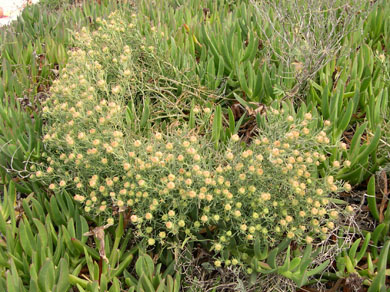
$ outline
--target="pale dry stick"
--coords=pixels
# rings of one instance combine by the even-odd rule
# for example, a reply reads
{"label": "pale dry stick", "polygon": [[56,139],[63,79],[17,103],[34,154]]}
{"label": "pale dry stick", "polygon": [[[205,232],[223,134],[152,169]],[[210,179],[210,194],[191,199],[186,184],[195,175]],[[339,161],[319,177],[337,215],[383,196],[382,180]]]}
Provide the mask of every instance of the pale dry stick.
{"label": "pale dry stick", "polygon": [[[31,157],[32,153],[30,153],[27,159],[27,161],[23,161],[24,165],[24,170],[18,170],[13,167],[14,158],[17,152],[21,147],[22,146],[18,146],[18,147],[14,152],[12,155],[10,165],[11,168],[9,169],[2,165],[0,166],[8,173],[17,173],[20,178],[24,179],[29,177],[29,174],[25,175],[22,175],[23,172],[27,172],[27,164]],[[3,144],[2,148],[3,148],[8,144],[12,142],[10,141],[6,142],[8,143]],[[0,152],[3,151],[1,148]]]}

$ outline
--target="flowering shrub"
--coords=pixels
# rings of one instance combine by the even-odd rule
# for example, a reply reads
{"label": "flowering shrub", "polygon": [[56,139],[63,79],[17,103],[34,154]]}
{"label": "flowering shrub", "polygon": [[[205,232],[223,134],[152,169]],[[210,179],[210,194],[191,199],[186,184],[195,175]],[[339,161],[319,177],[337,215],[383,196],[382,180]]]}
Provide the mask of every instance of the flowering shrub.
{"label": "flowering shrub", "polygon": [[[80,36],[79,49],[72,52],[67,66],[52,89],[52,95],[43,109],[47,122],[44,133],[47,155],[47,166],[33,166],[34,173],[32,177],[47,184],[50,190],[68,189],[74,193],[74,199],[84,205],[85,212],[107,218],[108,223],[114,223],[113,209],[131,213],[131,221],[139,238],[151,246],[159,244],[164,245],[176,240],[198,240],[206,230],[211,234],[212,249],[221,255],[233,238],[241,247],[251,247],[256,239],[264,246],[274,246],[286,237],[301,242],[309,243],[330,233],[335,227],[339,213],[330,200],[330,193],[350,188],[349,184],[342,185],[331,176],[319,178],[317,168],[326,158],[326,149],[329,139],[324,130],[316,130],[316,122],[309,113],[301,120],[285,114],[281,111],[271,108],[266,112],[267,123],[250,145],[242,145],[238,136],[234,134],[225,149],[214,150],[207,137],[187,130],[185,124],[168,134],[155,131],[153,135],[135,135],[126,120],[126,108],[132,97],[134,65],[143,54],[135,56],[130,46],[122,42],[122,35],[131,35],[131,24],[113,20],[108,24],[103,22],[102,29],[90,34],[84,31]],[[225,259],[232,256],[224,254]]]}
{"label": "flowering shrub", "polygon": [[[124,17],[118,11],[110,14],[107,20],[97,18],[98,29],[92,33],[85,28],[75,34],[75,49],[68,52],[71,60],[62,71],[61,81],[56,80],[51,91],[53,98],[71,94],[84,98],[84,102],[94,104],[93,109],[102,115],[98,121],[102,124],[117,124],[114,113],[119,109],[127,112],[128,127],[132,127],[134,132],[145,126],[142,121],[145,110],[152,115],[155,121],[161,122],[180,119],[185,116],[184,111],[189,111],[193,99],[203,102],[202,95],[207,95],[206,89],[195,89],[196,80],[188,80],[173,66],[168,63],[160,56],[152,42],[148,46],[137,32],[133,22],[134,14],[128,19]],[[80,113],[78,109],[87,109],[79,103],[75,105],[75,113],[72,113],[72,119],[76,121]],[[107,112],[103,112],[98,106],[104,106],[109,97],[111,104]],[[91,115],[92,107],[84,113]],[[180,100],[176,97],[180,93]],[[67,105],[61,104],[61,108]],[[117,103],[115,107],[112,102]],[[67,80],[66,85],[63,80]]]}

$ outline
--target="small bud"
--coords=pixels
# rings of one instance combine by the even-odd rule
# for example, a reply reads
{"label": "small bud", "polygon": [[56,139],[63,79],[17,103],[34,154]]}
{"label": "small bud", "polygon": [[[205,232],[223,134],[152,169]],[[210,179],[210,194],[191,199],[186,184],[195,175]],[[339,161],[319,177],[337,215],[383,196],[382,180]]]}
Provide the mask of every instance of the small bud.
{"label": "small bud", "polygon": [[341,167],[340,166],[340,162],[336,160],[336,161],[333,162],[333,166],[337,168]]}
{"label": "small bud", "polygon": [[345,183],[344,186],[344,187],[347,192],[351,191],[352,188],[350,184],[349,183]]}
{"label": "small bud", "polygon": [[236,134],[235,134],[231,136],[231,140],[235,142],[236,142],[240,140],[239,136]]}
{"label": "small bud", "polygon": [[348,168],[351,166],[351,162],[349,160],[345,160],[343,163],[344,166]]}

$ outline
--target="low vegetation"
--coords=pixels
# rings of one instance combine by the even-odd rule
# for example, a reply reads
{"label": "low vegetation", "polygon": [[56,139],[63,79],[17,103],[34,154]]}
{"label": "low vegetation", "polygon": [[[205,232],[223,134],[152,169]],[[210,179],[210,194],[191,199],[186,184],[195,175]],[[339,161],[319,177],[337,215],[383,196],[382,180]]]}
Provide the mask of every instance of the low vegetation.
{"label": "low vegetation", "polygon": [[15,23],[1,29],[0,138],[1,183],[4,189],[0,202],[0,289],[6,291],[325,291],[388,291],[390,208],[388,202],[389,189],[390,147],[388,87],[389,76],[390,6],[386,0],[373,2],[356,0],[319,1],[194,0],[190,1],[70,1],[62,2],[50,0],[26,8]]}

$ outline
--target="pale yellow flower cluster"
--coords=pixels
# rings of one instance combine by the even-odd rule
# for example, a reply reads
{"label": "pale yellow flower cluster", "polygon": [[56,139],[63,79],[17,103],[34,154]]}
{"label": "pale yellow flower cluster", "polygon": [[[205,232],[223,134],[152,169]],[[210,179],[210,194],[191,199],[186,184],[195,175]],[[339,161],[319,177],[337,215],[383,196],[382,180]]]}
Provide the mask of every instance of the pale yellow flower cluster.
{"label": "pale yellow flower cluster", "polygon": [[321,178],[316,177],[317,170],[327,159],[323,146],[330,142],[325,131],[315,132],[311,126],[313,119],[310,113],[301,121],[291,116],[285,117],[282,111],[271,109],[267,115],[268,125],[254,140],[252,144],[243,149],[238,135],[233,135],[225,150],[216,151],[209,143],[208,138],[186,131],[184,127],[169,134],[157,132],[149,136],[137,136],[129,130],[127,115],[128,103],[137,101],[132,94],[132,64],[134,56],[129,46],[118,35],[126,34],[130,24],[113,15],[107,20],[102,20],[100,28],[92,34],[82,31],[78,37],[80,48],[69,52],[69,62],[52,88],[52,98],[48,99],[43,111],[48,121],[43,138],[47,149],[47,168],[35,170],[35,178],[47,183],[52,191],[66,188],[74,193],[74,199],[84,206],[85,212],[106,216],[112,225],[112,210],[127,211],[131,213],[131,221],[139,237],[146,239],[149,245],[165,244],[169,236],[180,234],[195,240],[201,233],[212,232],[215,252],[222,252],[233,236],[238,243],[249,246],[256,240],[272,246],[285,237],[310,243],[314,240],[328,235],[335,228],[339,213],[330,203],[329,194],[344,189],[331,175]]}

